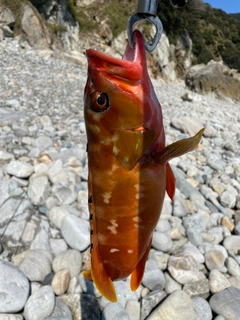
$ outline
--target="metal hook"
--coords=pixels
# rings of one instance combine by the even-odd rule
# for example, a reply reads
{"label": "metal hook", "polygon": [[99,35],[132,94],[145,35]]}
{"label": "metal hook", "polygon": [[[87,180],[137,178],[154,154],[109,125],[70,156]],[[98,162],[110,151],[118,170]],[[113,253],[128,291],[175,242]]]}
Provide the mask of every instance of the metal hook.
{"label": "metal hook", "polygon": [[161,21],[157,15],[157,12],[158,0],[139,0],[137,13],[131,16],[128,21],[127,26],[128,39],[129,43],[132,48],[134,47],[133,34],[132,29],[133,31],[133,25],[137,22],[146,19],[156,27],[156,33],[154,38],[152,44],[148,44],[146,41],[144,42],[145,46],[145,49],[150,52],[154,50],[158,43],[161,37],[163,30],[162,22]]}

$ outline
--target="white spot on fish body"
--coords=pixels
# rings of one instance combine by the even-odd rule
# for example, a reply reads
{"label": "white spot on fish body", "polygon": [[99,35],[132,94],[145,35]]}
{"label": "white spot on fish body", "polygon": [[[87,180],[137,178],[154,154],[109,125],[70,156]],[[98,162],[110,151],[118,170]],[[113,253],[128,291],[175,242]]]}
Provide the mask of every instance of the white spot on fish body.
{"label": "white spot on fish body", "polygon": [[115,146],[113,146],[113,154],[116,155],[119,153],[120,149],[119,149]]}
{"label": "white spot on fish body", "polygon": [[118,223],[117,225],[116,220],[110,220],[110,221],[112,225],[107,227],[107,229],[111,231],[112,234],[117,234],[117,230],[115,229],[118,227]]}
{"label": "white spot on fish body", "polygon": [[101,115],[96,113],[94,114],[93,115],[93,119],[97,121],[100,121]]}
{"label": "white spot on fish body", "polygon": [[111,198],[112,192],[106,192],[102,194],[102,195],[104,199],[104,201],[103,199],[104,203],[108,203],[107,204],[109,203],[109,199]]}
{"label": "white spot on fish body", "polygon": [[103,245],[107,244],[108,240],[106,236],[104,234],[100,233],[98,233],[97,236],[99,244]]}
{"label": "white spot on fish body", "polygon": [[128,250],[126,251],[130,254],[133,253],[133,250]]}
{"label": "white spot on fish body", "polygon": [[114,170],[118,169],[119,166],[114,164],[112,166],[112,171],[116,171]]}
{"label": "white spot on fish body", "polygon": [[119,135],[115,133],[114,133],[112,137],[112,140],[113,142],[118,140],[119,139]]}
{"label": "white spot on fish body", "polygon": [[147,187],[142,186],[144,185],[139,184],[135,184],[134,187],[136,188],[137,192],[141,192],[147,189],[145,188]]}
{"label": "white spot on fish body", "polygon": [[136,199],[139,199],[144,197],[144,194],[140,193],[137,193],[135,196]]}
{"label": "white spot on fish body", "polygon": [[134,217],[133,220],[135,222],[140,222],[138,223],[142,222],[142,219],[141,218],[137,216],[138,217]]}
{"label": "white spot on fish body", "polygon": [[110,251],[110,253],[118,252],[119,250],[120,249],[112,248]]}

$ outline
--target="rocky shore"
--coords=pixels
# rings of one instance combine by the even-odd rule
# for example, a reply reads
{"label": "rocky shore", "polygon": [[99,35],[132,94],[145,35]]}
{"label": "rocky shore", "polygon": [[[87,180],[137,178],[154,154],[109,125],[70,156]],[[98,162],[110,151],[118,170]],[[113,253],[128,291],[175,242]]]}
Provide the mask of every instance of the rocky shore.
{"label": "rocky shore", "polygon": [[146,266],[142,284],[136,292],[131,292],[128,280],[115,283],[118,299],[117,304],[110,303],[102,297],[92,283],[85,280],[80,272],[89,269],[90,260],[89,215],[87,205],[87,177],[86,136],[83,115],[83,92],[86,79],[86,68],[54,58],[51,53],[21,48],[16,40],[6,39],[0,42],[0,286],[0,319],[53,320],[85,319],[120,320],[173,320],[225,320],[239,319],[240,311],[240,119],[240,104],[228,99],[217,99],[214,95],[202,96],[188,91],[181,82],[168,84],[161,80],[153,81],[155,90],[162,105],[167,144],[196,133],[200,128],[205,127],[204,137],[198,149],[171,162],[177,181],[176,195],[173,203],[166,197],[160,220],[153,236],[153,243]]}

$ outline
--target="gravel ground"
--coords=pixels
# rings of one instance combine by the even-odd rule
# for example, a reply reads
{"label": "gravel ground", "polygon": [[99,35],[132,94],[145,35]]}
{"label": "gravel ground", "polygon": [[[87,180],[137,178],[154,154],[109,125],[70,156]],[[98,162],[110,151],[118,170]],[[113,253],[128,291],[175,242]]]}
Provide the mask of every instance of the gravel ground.
{"label": "gravel ground", "polygon": [[90,229],[87,196],[86,136],[83,115],[83,92],[86,79],[86,68],[57,59],[48,53],[22,49],[15,40],[5,40],[0,43],[0,281],[0,319],[47,319],[51,320],[86,319],[128,319],[133,320],[154,319],[169,320],[202,319],[228,320],[239,319],[240,309],[240,201],[240,105],[228,99],[218,99],[214,96],[200,96],[187,90],[182,82],[168,84],[161,80],[153,81],[156,92],[162,105],[167,144],[196,133],[198,129],[205,127],[205,133],[199,148],[193,152],[170,162],[177,179],[176,195],[173,203],[166,197],[160,220],[153,235],[153,243],[146,265],[144,277],[140,288],[134,293],[129,288],[129,280],[115,282],[118,302],[114,304],[102,297],[93,284],[83,279],[81,272],[89,268]]}

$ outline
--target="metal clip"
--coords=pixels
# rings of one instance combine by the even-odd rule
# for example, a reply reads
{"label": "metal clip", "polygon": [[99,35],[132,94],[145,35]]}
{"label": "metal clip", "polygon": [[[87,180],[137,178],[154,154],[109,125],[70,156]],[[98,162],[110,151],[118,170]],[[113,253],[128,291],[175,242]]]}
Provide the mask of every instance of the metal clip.
{"label": "metal clip", "polygon": [[157,12],[158,0],[139,0],[137,13],[131,16],[128,21],[127,26],[128,39],[129,43],[132,48],[134,47],[133,34],[132,29],[133,31],[133,25],[137,22],[146,19],[156,27],[156,33],[154,38],[152,44],[148,44],[145,40],[145,49],[150,52],[154,50],[158,43],[161,37],[163,30],[162,22],[161,21],[157,15]]}

